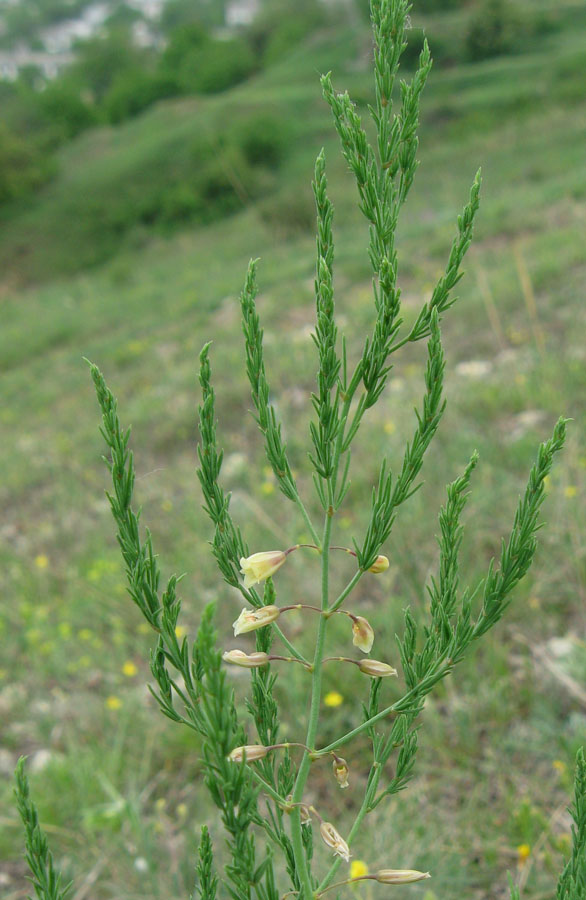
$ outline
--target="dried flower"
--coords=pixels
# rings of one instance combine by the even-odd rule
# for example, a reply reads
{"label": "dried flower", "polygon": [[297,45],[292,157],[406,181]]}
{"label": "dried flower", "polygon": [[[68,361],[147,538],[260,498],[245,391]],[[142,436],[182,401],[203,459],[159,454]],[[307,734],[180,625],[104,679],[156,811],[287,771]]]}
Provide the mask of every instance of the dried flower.
{"label": "dried flower", "polygon": [[397,885],[402,884],[406,884],[426,879],[431,877],[429,872],[422,872],[414,870],[403,870],[385,869],[377,872],[375,876],[375,880],[380,883]]}
{"label": "dried flower", "polygon": [[246,745],[235,748],[228,756],[229,761],[241,763],[243,759],[247,762],[264,758],[268,753],[270,749],[262,745]]}
{"label": "dried flower", "polygon": [[237,649],[224,652],[222,657],[225,662],[247,668],[254,668],[266,665],[269,661],[269,656],[263,652],[256,652],[249,654]]}
{"label": "dried flower", "polygon": [[244,586],[248,588],[266,579],[274,574],[283,564],[287,557],[286,553],[279,550],[256,553],[247,558],[240,558],[241,571],[244,576]]}
{"label": "dried flower", "polygon": [[345,760],[340,757],[335,757],[333,761],[333,770],[334,776],[339,784],[340,788],[347,788],[349,785],[348,779],[349,769]]}
{"label": "dried flower", "polygon": [[233,624],[234,632],[235,636],[255,630],[269,624],[279,617],[280,609],[276,606],[270,605],[255,610],[243,609],[238,618]]}
{"label": "dried flower", "polygon": [[377,660],[369,659],[359,661],[358,666],[361,672],[373,677],[379,677],[396,676],[398,671],[389,665]]}
{"label": "dried flower", "polygon": [[352,627],[353,637],[353,645],[357,647],[365,653],[369,653],[372,647],[374,640],[374,632],[368,621],[364,617],[358,616],[352,616],[353,623]]}
{"label": "dried flower", "polygon": [[320,833],[326,845],[333,849],[335,855],[339,856],[348,863],[350,858],[350,853],[348,845],[339,834],[330,822],[322,822],[320,826]]}
{"label": "dried flower", "polygon": [[379,555],[376,559],[372,566],[369,567],[368,571],[375,574],[379,574],[385,571],[389,568],[389,561],[387,557],[383,555]]}

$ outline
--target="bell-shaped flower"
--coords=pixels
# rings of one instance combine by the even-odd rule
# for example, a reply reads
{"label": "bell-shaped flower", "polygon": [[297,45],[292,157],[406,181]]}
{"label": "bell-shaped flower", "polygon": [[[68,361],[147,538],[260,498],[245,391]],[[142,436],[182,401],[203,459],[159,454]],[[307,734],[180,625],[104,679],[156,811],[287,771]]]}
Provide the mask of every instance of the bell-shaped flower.
{"label": "bell-shaped flower", "polygon": [[339,856],[348,863],[350,858],[350,853],[348,845],[343,839],[331,823],[323,821],[320,826],[320,833],[322,838],[327,846],[333,849],[335,855]]}
{"label": "bell-shaped flower", "polygon": [[364,653],[369,653],[372,647],[374,640],[374,632],[368,621],[363,616],[352,616],[353,645],[357,647]]}
{"label": "bell-shaped flower", "polygon": [[333,770],[334,776],[340,787],[341,788],[347,788],[349,784],[348,780],[349,768],[345,760],[340,757],[335,757],[333,761]]}
{"label": "bell-shaped flower", "polygon": [[372,566],[369,567],[368,571],[375,574],[379,574],[385,571],[389,568],[389,561],[387,557],[383,555],[379,555],[376,559]]}
{"label": "bell-shaped flower", "polygon": [[376,872],[375,879],[378,883],[397,885],[411,883],[430,878],[430,872],[422,872],[414,870],[403,870],[386,869]]}
{"label": "bell-shaped flower", "polygon": [[252,610],[246,608],[242,610],[237,620],[233,623],[234,633],[235,636],[252,631],[265,626],[277,619],[280,613],[279,607],[272,605],[267,606]]}
{"label": "bell-shaped flower", "polygon": [[225,662],[247,668],[254,668],[266,665],[270,662],[268,654],[261,652],[256,652],[248,654],[238,649],[225,651],[222,657]]}
{"label": "bell-shaped flower", "polygon": [[288,556],[284,551],[277,550],[256,553],[246,558],[240,558],[241,571],[244,576],[244,586],[248,588],[266,579],[274,574],[283,564]]}
{"label": "bell-shaped flower", "polygon": [[396,676],[398,671],[391,666],[380,661],[371,659],[359,660],[358,665],[360,671],[372,677],[381,677]]}
{"label": "bell-shaped flower", "polygon": [[268,748],[263,745],[246,745],[235,748],[228,756],[229,761],[241,763],[243,759],[247,762],[262,759],[267,756],[270,748]]}

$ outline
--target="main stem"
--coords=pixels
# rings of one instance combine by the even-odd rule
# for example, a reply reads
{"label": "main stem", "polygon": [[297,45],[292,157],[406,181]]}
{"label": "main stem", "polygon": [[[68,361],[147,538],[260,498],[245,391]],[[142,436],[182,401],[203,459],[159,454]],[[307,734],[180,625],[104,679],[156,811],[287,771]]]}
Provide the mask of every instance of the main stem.
{"label": "main stem", "polygon": [[[313,665],[311,703],[305,745],[310,749],[305,751],[299,768],[292,796],[292,803],[301,803],[311,763],[310,751],[314,750],[318,724],[321,695],[322,667],[327,619],[322,613],[319,617]],[[300,807],[295,807],[292,813],[292,840],[296,866],[300,879],[305,900],[311,900],[313,893],[310,874],[303,846],[300,815]],[[329,596],[329,549],[331,537],[333,510],[331,505],[326,512],[322,544],[322,612],[327,611]]]}
{"label": "main stem", "polygon": [[[311,762],[310,751],[314,751],[319,717],[322,677],[322,667],[329,600],[329,555],[337,478],[348,415],[353,397],[360,380],[360,366],[355,371],[345,397],[334,451],[333,472],[328,484],[328,507],[326,511],[321,549],[322,557],[321,610],[316,639],[312,678],[312,690],[307,734],[305,744],[310,749],[305,751],[298,772],[292,796],[292,803],[301,804]],[[313,900],[313,890],[302,839],[300,807],[295,806],[291,816],[291,834],[296,867],[301,883],[301,900]]]}

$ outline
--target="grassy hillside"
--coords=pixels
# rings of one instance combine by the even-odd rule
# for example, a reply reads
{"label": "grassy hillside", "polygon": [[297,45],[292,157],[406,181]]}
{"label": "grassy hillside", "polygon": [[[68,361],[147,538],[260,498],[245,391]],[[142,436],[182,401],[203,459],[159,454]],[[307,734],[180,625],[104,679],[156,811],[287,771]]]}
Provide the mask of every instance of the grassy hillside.
{"label": "grassy hillside", "polygon": [[[195,476],[197,352],[210,337],[227,486],[233,491],[233,510],[254,549],[303,539],[303,524],[281,498],[264,464],[241,368],[243,357],[236,300],[250,256],[261,256],[259,308],[265,329],[268,374],[308,505],[315,509],[305,461],[315,358],[312,341],[314,244],[309,183],[315,154],[325,144],[335,217],[337,316],[355,359],[374,320],[364,226],[319,88],[317,73],[332,68],[336,87],[351,89],[363,107],[371,97],[366,31],[342,29],[318,34],[270,72],[222,97],[162,105],[118,129],[88,133],[64,151],[60,176],[29,209],[16,212],[0,239],[3,286],[0,349],[2,396],[0,567],[0,773],[0,891],[13,900],[25,896],[20,827],[10,801],[10,774],[19,753],[29,754],[33,788],[56,855],[76,881],[74,898],[186,897],[190,893],[199,822],[209,820],[220,847],[220,833],[200,780],[195,740],[159,715],[145,687],[151,641],[128,597],[103,490],[106,485],[97,410],[82,355],[100,364],[119,399],[122,419],[132,424],[138,474],[137,494],[165,571],[185,572],[183,629],[193,634],[203,603],[218,596],[218,626],[227,646],[239,600],[219,584],[205,543],[210,537]],[[586,571],[584,399],[584,258],[586,101],[578,86],[583,65],[582,6],[563,2],[559,27],[520,54],[435,71],[424,100],[419,174],[403,216],[399,249],[405,320],[413,319],[446,261],[455,223],[478,164],[484,172],[482,207],[457,306],[445,317],[448,410],[424,467],[425,486],[404,510],[386,550],[393,564],[387,576],[364,583],[360,601],[377,634],[378,654],[392,661],[404,606],[422,616],[427,601],[424,586],[437,562],[435,511],[443,500],[444,484],[460,472],[475,446],[482,457],[468,508],[462,578],[472,581],[483,572],[507,531],[536,448],[560,413],[573,416],[569,445],[551,478],[539,553],[505,620],[428,702],[416,780],[376,817],[373,841],[358,842],[355,854],[373,866],[394,863],[433,871],[424,900],[507,897],[506,871],[523,884],[525,899],[549,898],[569,841],[568,802],[573,754],[586,733],[584,614]],[[145,227],[95,228],[98,221],[151,188],[170,153],[175,160],[191,142],[254,111],[287,119],[291,144],[278,177],[269,174],[261,199],[206,227],[168,234]],[[399,354],[384,400],[368,420],[353,466],[348,506],[337,527],[340,544],[361,533],[376,460],[384,450],[396,467],[422,391],[423,346]],[[355,787],[341,798],[333,794],[328,774],[313,776],[312,790],[342,831],[361,789],[361,747],[355,747]],[[355,713],[360,676],[343,684],[344,703],[330,712],[333,732]],[[293,595],[312,594],[315,573],[310,564],[291,558]],[[286,675],[300,709],[308,689],[303,672]],[[293,708],[283,732],[295,740],[296,712]],[[449,28],[449,18],[428,20],[439,31]],[[331,669],[325,690],[341,689]]]}

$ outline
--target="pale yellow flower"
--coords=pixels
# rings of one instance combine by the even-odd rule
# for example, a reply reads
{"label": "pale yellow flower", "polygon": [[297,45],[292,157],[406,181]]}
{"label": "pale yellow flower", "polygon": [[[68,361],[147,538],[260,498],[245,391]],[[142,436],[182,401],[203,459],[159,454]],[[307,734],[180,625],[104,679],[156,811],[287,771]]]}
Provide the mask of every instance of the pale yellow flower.
{"label": "pale yellow flower", "polygon": [[285,552],[278,550],[255,553],[247,558],[240,558],[241,571],[244,576],[244,586],[248,588],[272,576],[283,564],[288,556]]}
{"label": "pale yellow flower", "polygon": [[379,555],[375,561],[372,566],[369,567],[368,571],[375,574],[379,574],[385,571],[389,568],[389,561],[387,557],[383,555]]}
{"label": "pale yellow flower", "polygon": [[123,666],[122,669],[123,674],[128,677],[132,677],[136,675],[138,671],[137,666],[131,661],[126,661]]}
{"label": "pale yellow flower", "polygon": [[236,649],[224,652],[222,657],[225,662],[247,668],[254,668],[266,665],[269,661],[269,656],[263,652],[255,652],[251,654],[247,654],[240,650]]}
{"label": "pale yellow flower", "polygon": [[385,884],[393,884],[395,885],[406,884],[430,878],[430,872],[422,872],[414,870],[403,870],[385,869],[377,872],[375,878],[377,882]]}
{"label": "pale yellow flower", "polygon": [[566,498],[570,499],[575,497],[578,493],[578,489],[576,485],[567,485],[564,490],[564,494]]}
{"label": "pale yellow flower", "polygon": [[361,860],[353,860],[350,867],[350,877],[354,879],[360,878],[368,875],[368,868],[365,862]]}
{"label": "pale yellow flower", "polygon": [[277,619],[280,613],[280,609],[274,605],[269,605],[258,609],[252,610],[246,608],[242,610],[237,620],[233,623],[234,633],[235,636],[255,630],[269,624],[276,619]]}
{"label": "pale yellow flower", "polygon": [[344,698],[339,692],[335,691],[330,691],[325,695],[324,700],[324,704],[329,707],[334,708],[340,706],[343,702]]}
{"label": "pale yellow flower", "polygon": [[335,757],[333,761],[333,770],[334,776],[339,785],[343,789],[349,786],[348,778],[349,770],[347,763],[342,757]]}
{"label": "pale yellow flower", "polygon": [[46,569],[49,563],[49,560],[47,556],[43,554],[40,554],[36,556],[34,561],[37,568],[42,569]]}
{"label": "pale yellow flower", "polygon": [[241,762],[244,758],[247,762],[264,758],[269,752],[268,748],[263,745],[245,745],[236,748],[229,754],[228,759],[234,762]]}
{"label": "pale yellow flower", "polygon": [[320,826],[320,834],[327,846],[333,849],[335,855],[340,856],[344,861],[349,862],[350,858],[350,853],[348,845],[343,839],[331,823],[327,822],[322,822]]}
{"label": "pale yellow flower", "polygon": [[379,677],[396,676],[398,671],[389,665],[377,660],[369,659],[363,659],[358,664],[360,671],[372,677]]}
{"label": "pale yellow flower", "polygon": [[353,631],[353,645],[357,647],[364,653],[369,653],[372,647],[374,640],[374,632],[368,621],[363,616],[353,616],[352,633]]}

